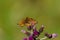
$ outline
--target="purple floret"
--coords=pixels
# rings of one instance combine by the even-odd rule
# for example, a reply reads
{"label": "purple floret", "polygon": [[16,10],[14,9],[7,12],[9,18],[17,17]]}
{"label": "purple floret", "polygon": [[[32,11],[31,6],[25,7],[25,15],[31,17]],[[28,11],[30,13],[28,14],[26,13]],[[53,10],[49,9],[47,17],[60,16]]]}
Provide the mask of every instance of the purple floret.
{"label": "purple floret", "polygon": [[29,40],[34,40],[33,36],[31,36],[33,35],[29,36]]}
{"label": "purple floret", "polygon": [[35,27],[33,30],[33,35],[34,39],[38,37],[39,35],[39,33]]}
{"label": "purple floret", "polygon": [[27,40],[27,38],[22,39],[25,40]]}
{"label": "purple floret", "polygon": [[34,35],[38,35],[40,33],[35,29],[34,28],[33,33]]}

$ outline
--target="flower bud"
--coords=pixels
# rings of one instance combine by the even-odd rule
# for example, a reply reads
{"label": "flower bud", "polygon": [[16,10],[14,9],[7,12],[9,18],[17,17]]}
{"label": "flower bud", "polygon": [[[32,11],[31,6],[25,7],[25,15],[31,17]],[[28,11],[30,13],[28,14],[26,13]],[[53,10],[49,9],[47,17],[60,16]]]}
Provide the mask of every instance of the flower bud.
{"label": "flower bud", "polygon": [[43,24],[39,30],[39,33],[42,33],[44,29],[44,28]]}
{"label": "flower bud", "polygon": [[22,32],[28,36],[30,35],[30,33],[24,30],[21,30],[21,32]]}
{"label": "flower bud", "polygon": [[58,35],[54,33],[52,34],[45,33],[45,37],[46,36],[49,38],[56,38],[57,36]]}
{"label": "flower bud", "polygon": [[52,35],[52,38],[56,38],[57,36],[56,32],[55,34],[54,32]]}
{"label": "flower bud", "polygon": [[47,38],[52,38],[52,34],[45,33],[45,36],[49,37]]}

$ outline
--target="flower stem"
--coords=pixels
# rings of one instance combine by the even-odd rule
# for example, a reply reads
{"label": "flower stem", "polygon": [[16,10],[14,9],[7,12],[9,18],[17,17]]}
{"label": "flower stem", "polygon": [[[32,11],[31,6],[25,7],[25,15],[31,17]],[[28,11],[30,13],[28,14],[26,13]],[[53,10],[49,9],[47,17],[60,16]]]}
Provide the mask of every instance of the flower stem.
{"label": "flower stem", "polygon": [[39,40],[44,40],[48,38],[46,37],[42,38]]}

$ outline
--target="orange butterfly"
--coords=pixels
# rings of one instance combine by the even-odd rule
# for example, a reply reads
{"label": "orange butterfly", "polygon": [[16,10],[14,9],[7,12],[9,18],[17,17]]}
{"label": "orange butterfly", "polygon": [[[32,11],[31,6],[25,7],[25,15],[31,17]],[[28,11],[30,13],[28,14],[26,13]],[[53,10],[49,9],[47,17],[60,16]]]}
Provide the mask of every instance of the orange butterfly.
{"label": "orange butterfly", "polygon": [[33,18],[26,17],[26,18],[22,20],[17,24],[22,27],[24,26],[28,26],[26,27],[33,25],[35,25],[37,23],[36,20],[32,19]]}

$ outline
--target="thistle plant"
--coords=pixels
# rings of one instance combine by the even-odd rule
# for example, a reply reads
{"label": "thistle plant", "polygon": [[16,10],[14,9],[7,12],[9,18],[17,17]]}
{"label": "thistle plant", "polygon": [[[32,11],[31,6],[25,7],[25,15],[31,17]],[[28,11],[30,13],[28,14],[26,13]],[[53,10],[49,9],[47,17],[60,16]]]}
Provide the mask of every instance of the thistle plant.
{"label": "thistle plant", "polygon": [[20,21],[18,25],[20,25],[22,27],[26,26],[26,27],[28,31],[24,30],[22,30],[20,31],[26,35],[28,36],[22,39],[25,40],[44,40],[48,38],[49,39],[58,37],[57,36],[57,34],[55,33],[50,34],[47,32],[48,33],[44,33],[44,37],[43,38],[39,38],[39,37],[41,34],[42,33],[43,33],[45,27],[43,26],[45,25],[41,25],[41,26],[38,31],[36,27],[37,21],[31,18],[27,17],[22,21]]}

